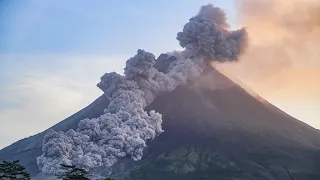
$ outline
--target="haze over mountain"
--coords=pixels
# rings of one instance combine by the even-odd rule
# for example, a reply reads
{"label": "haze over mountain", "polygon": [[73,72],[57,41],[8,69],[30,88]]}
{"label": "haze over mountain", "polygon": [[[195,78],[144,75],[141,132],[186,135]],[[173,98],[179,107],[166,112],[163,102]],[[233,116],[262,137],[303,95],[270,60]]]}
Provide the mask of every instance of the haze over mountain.
{"label": "haze over mountain", "polygon": [[307,123],[316,128],[320,129],[320,112],[318,102],[320,102],[320,96],[317,95],[320,90],[320,55],[319,51],[320,35],[320,1],[316,0],[236,0],[238,24],[246,27],[250,38],[247,52],[241,57],[238,63],[224,65],[224,69],[234,74],[260,95],[276,105],[293,116]]}

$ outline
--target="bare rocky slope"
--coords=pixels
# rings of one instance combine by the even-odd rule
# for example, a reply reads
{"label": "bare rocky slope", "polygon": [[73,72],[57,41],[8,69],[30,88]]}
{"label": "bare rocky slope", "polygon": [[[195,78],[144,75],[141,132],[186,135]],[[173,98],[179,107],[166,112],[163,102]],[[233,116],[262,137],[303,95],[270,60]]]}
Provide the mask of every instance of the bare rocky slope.
{"label": "bare rocky slope", "polygon": [[[232,81],[214,69],[210,69],[197,81],[186,87],[180,87],[172,92],[159,96],[148,108],[155,110],[163,115],[163,128],[165,132],[149,143],[142,160],[137,162],[127,159],[123,159],[114,166],[112,176],[116,179],[148,180],[209,179],[234,180],[238,179],[285,180],[290,178],[283,167],[288,167],[295,180],[320,180],[320,135],[319,131],[288,115],[266,101],[258,100]],[[32,176],[43,179],[47,176],[40,175],[36,163],[36,157],[41,155],[42,141],[45,131],[34,136],[23,139],[5,148],[0,151],[0,160],[20,160],[22,165],[26,166]],[[52,127],[53,129],[65,131],[71,128],[76,128],[78,123],[82,119],[96,117],[102,114],[108,103],[107,98],[103,95],[87,107]],[[103,175],[103,169],[95,170]]]}

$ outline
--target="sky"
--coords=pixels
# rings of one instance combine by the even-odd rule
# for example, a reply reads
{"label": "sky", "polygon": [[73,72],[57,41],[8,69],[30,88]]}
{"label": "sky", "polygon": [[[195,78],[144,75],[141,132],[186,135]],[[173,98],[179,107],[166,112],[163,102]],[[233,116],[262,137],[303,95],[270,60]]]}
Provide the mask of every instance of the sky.
{"label": "sky", "polygon": [[[20,139],[39,133],[83,108],[93,101],[103,93],[96,86],[100,78],[104,73],[113,71],[122,73],[126,60],[133,56],[139,48],[153,53],[157,56],[163,52],[169,52],[176,49],[181,49],[176,38],[176,33],[182,30],[184,24],[197,13],[201,5],[211,3],[224,9],[231,25],[236,27],[239,23],[238,19],[237,4],[232,0],[177,0],[149,1],[145,0],[135,1],[106,1],[102,0],[90,1],[80,0],[76,2],[72,0],[24,0],[1,0],[0,5],[0,136],[0,149]],[[261,80],[249,78],[243,74],[246,65],[229,68],[227,69],[251,88],[266,99],[291,115],[315,127],[320,129],[320,100],[316,90],[320,89],[312,89],[312,93],[291,93],[291,89],[296,89],[296,84],[284,87],[271,85],[267,88],[261,85]],[[320,84],[317,78],[312,82],[303,84],[304,88],[310,84]],[[315,68],[314,76],[317,77],[319,69]],[[306,82],[302,77],[301,81]]]}

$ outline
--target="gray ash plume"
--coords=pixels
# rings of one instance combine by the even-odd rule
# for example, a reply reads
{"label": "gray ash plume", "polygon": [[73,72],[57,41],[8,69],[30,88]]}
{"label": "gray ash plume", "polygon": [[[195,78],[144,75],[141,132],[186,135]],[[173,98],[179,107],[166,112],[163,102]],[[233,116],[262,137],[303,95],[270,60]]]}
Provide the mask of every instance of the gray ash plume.
{"label": "gray ash plume", "polygon": [[125,67],[124,76],[114,72],[104,74],[101,78],[101,82],[97,85],[111,101],[106,109],[104,114],[97,118],[81,120],[76,130],[70,130],[66,132],[57,132],[50,130],[44,138],[43,147],[43,155],[37,158],[37,162],[39,167],[42,172],[52,174],[61,174],[60,164],[68,164],[77,166],[88,170],[99,167],[103,167],[110,169],[120,158],[129,157],[136,161],[141,159],[143,154],[143,150],[148,142],[163,132],[161,125],[162,123],[162,115],[154,111],[146,112],[144,109],[158,96],[162,93],[172,91],[177,87],[181,85],[185,85],[199,78],[207,65],[207,61],[229,62],[236,61],[245,48],[247,36],[244,29],[233,31],[229,30],[225,15],[222,9],[209,5],[203,6],[197,16],[193,17],[184,27],[183,31],[177,34],[177,38],[182,46],[186,49],[181,52],[175,51],[159,57],[157,61],[152,53],[146,52],[143,50],[138,50],[136,55],[128,60]]}

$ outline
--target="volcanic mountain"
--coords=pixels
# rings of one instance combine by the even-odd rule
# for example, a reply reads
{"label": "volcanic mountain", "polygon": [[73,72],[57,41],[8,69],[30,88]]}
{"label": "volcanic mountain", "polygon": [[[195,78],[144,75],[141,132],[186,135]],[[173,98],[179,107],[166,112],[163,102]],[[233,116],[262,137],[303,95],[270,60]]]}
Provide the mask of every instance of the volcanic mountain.
{"label": "volcanic mountain", "polygon": [[[205,179],[234,180],[238,179],[267,180],[285,180],[290,178],[284,167],[288,169],[295,180],[320,180],[320,131],[290,116],[258,96],[253,95],[218,71],[213,68],[208,68],[198,80],[186,86],[179,87],[173,91],[161,95],[155,99],[151,105],[146,108],[150,110],[155,110],[163,115],[163,126],[164,132],[154,140],[149,142],[141,161],[134,161],[128,158],[123,159],[113,166],[113,172],[112,177],[116,179],[149,180],[175,180],[182,179],[186,180]],[[20,160],[35,179],[50,179],[39,172],[35,159],[42,154],[42,142],[46,131],[36,135],[21,140],[5,148],[0,151],[0,160]],[[76,129],[79,121],[85,118],[92,118],[101,115],[109,102],[104,94],[88,106],[52,127],[55,131],[66,131],[70,129]],[[105,170],[101,169],[94,173],[103,175]]]}

